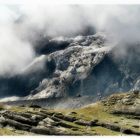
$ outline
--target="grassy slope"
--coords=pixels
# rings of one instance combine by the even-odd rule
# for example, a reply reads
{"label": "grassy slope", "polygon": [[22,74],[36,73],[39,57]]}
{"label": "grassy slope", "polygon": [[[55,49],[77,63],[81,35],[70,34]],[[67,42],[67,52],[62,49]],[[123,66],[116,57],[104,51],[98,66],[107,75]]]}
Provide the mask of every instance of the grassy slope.
{"label": "grassy slope", "polygon": [[[123,93],[119,94],[115,94],[109,97],[108,100],[108,104],[111,104],[107,106],[105,106],[102,102],[98,102],[91,105],[89,105],[83,108],[72,110],[59,110],[62,112],[65,114],[66,114],[71,111],[74,111],[78,114],[72,115],[81,118],[82,120],[86,120],[89,121],[97,119],[102,122],[111,123],[121,126],[123,128],[129,128],[136,131],[140,132],[140,121],[136,119],[129,119],[124,115],[115,115],[111,113],[116,107],[120,107],[120,104],[118,105],[111,103],[115,100],[112,100],[112,98],[114,99],[115,97],[116,101],[122,99],[127,96],[127,93]],[[92,129],[97,131],[95,132],[98,132],[104,135],[122,135],[122,133],[111,131],[108,129],[107,129],[100,127],[95,127]],[[139,128],[135,128],[134,126],[137,126],[138,124]]]}
{"label": "grassy slope", "polygon": [[[134,125],[138,125],[139,124],[139,120],[133,119],[129,119],[122,115],[115,115],[111,113],[112,109],[113,111],[115,107],[116,109],[116,104],[112,104],[112,98],[108,98],[108,104],[110,104],[106,106],[103,102],[98,102],[87,106],[82,108],[76,109],[69,109],[61,110],[63,109],[51,110],[48,111],[52,112],[60,112],[64,114],[64,115],[68,115],[71,112],[77,112],[74,114],[69,115],[71,116],[75,116],[75,117],[85,121],[91,121],[97,119],[101,122],[103,122],[115,124],[120,126],[123,128],[130,128],[139,132],[140,132],[140,128],[135,128]],[[76,129],[71,128],[67,129],[67,132],[72,135],[125,135],[120,132],[113,131],[109,129],[103,127],[97,126],[91,127],[78,125],[72,122],[64,121],[63,122],[72,126],[76,127]],[[25,132],[19,131],[16,132],[12,131],[8,128],[0,128],[0,135],[30,135],[30,134]],[[14,112],[23,112],[30,111],[32,112],[39,111],[39,109],[35,109],[26,107],[11,107],[7,109]],[[126,96],[128,94],[116,94],[118,95],[113,95],[113,100],[115,96],[116,101]],[[2,104],[1,106],[1,110],[3,108]]]}

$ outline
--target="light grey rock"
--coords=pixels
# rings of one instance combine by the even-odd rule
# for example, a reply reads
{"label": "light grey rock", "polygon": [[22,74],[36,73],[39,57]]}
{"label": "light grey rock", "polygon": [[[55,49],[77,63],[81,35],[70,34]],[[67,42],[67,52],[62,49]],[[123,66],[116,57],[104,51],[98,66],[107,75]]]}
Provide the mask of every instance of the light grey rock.
{"label": "light grey rock", "polygon": [[[11,83],[16,83],[12,85],[19,85],[16,87],[9,87],[5,89],[10,89],[10,91],[16,91],[17,96],[19,93],[23,94],[27,93],[28,95],[19,99],[23,100],[23,104],[25,104],[24,101],[33,100],[40,103],[43,99],[58,99],[62,98],[67,101],[50,102],[42,103],[44,106],[63,107],[70,107],[74,108],[79,107],[92,102],[89,98],[89,103],[85,96],[91,97],[93,102],[114,93],[125,92],[130,90],[135,89],[139,90],[139,84],[140,86],[139,77],[140,73],[139,64],[140,66],[139,56],[140,52],[136,51],[139,46],[135,45],[131,48],[127,47],[130,49],[129,54],[123,57],[117,55],[117,51],[121,49],[118,45],[110,41],[111,37],[106,35],[106,33],[95,33],[97,34],[86,36],[80,36],[68,38],[69,37],[62,37],[51,39],[47,39],[45,48],[44,52],[40,53],[36,59],[27,67],[23,71],[21,74],[16,76],[17,77],[12,77]],[[1,90],[3,86],[0,83],[0,89],[1,93],[4,93]],[[7,84],[7,78],[4,83]],[[99,92],[100,96],[97,96]],[[69,102],[71,99],[72,103]],[[79,99],[76,97],[80,97]]]}

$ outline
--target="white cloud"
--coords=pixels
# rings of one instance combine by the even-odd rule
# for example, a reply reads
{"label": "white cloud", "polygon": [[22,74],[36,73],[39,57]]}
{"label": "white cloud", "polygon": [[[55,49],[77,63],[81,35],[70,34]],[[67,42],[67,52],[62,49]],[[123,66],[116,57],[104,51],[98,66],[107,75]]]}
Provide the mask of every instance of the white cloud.
{"label": "white cloud", "polygon": [[52,36],[71,35],[79,32],[89,25],[93,27],[98,31],[105,31],[113,36],[115,42],[121,43],[122,46],[125,46],[125,43],[134,43],[140,41],[140,21],[139,16],[140,10],[140,6],[136,6],[134,5],[130,6],[124,5],[125,6],[115,5],[0,5],[0,33],[1,31],[0,38],[0,75],[9,74],[14,74],[19,72],[31,62],[34,58],[34,53],[32,44],[30,39],[36,40],[37,38],[35,32],[39,32],[46,36]]}
{"label": "white cloud", "polygon": [[0,74],[1,76],[5,75],[9,76],[19,72],[33,59],[34,55],[34,53],[32,47],[30,43],[21,39],[21,38],[17,36],[18,28],[17,29],[14,23],[15,19],[17,19],[17,17],[16,13],[5,6],[0,6],[0,27]]}

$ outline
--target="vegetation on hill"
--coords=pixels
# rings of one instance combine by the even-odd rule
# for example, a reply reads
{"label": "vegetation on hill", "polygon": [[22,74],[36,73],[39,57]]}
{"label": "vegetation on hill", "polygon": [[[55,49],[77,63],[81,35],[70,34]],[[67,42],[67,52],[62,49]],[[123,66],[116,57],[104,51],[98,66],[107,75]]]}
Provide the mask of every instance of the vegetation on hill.
{"label": "vegetation on hill", "polygon": [[139,122],[140,114],[140,97],[139,93],[124,93],[120,94],[116,94],[112,95],[107,98],[93,104],[91,104],[82,108],[74,109],[57,109],[57,110],[42,108],[38,106],[13,106],[1,105],[0,118],[0,135],[140,135],[140,126]]}

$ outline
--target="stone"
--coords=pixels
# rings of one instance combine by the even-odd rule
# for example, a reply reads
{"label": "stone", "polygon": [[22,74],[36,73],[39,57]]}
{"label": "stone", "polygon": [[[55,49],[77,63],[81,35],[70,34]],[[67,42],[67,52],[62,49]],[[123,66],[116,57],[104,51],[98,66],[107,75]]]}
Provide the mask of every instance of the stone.
{"label": "stone", "polygon": [[57,122],[59,123],[56,125],[61,126],[65,128],[75,128],[75,127],[66,123],[62,121],[59,121],[61,122]]}
{"label": "stone", "polygon": [[77,120],[76,117],[65,115],[64,115],[61,113],[58,113],[54,114],[54,117],[56,117],[63,120],[67,121],[72,122]]}
{"label": "stone", "polygon": [[28,131],[29,130],[31,129],[31,126],[26,124],[21,123],[10,119],[4,119],[6,120],[2,123],[5,125],[7,125],[15,128],[15,129]]}
{"label": "stone", "polygon": [[69,113],[67,114],[69,115],[76,115],[77,113],[73,111]]}
{"label": "stone", "polygon": [[96,126],[98,122],[98,119],[96,119],[92,120],[89,124],[89,126]]}
{"label": "stone", "polygon": [[79,125],[86,126],[90,126],[91,125],[90,122],[87,122],[83,120],[76,120],[78,121],[74,121],[74,123]]}
{"label": "stone", "polygon": [[34,127],[29,131],[37,134],[47,135],[51,135],[51,133],[49,129],[44,127]]}
{"label": "stone", "polygon": [[134,130],[128,129],[124,129],[126,128],[122,129],[121,128],[121,132],[125,134],[134,135],[140,135],[140,132]]}
{"label": "stone", "polygon": [[28,107],[35,108],[41,108],[41,106],[34,104],[33,104]]}
{"label": "stone", "polygon": [[54,127],[53,128],[51,127],[46,127],[40,126],[38,127],[33,127],[30,131],[37,134],[46,135],[65,135],[66,133],[67,132],[63,133],[65,132],[60,129],[58,129]]}
{"label": "stone", "polygon": [[131,127],[138,128],[140,127],[140,126],[136,125],[134,125]]}
{"label": "stone", "polygon": [[28,118],[26,118],[22,116],[11,113],[7,113],[3,114],[4,117],[12,120],[17,121],[23,124],[32,125],[36,126],[38,122],[30,119]]}

